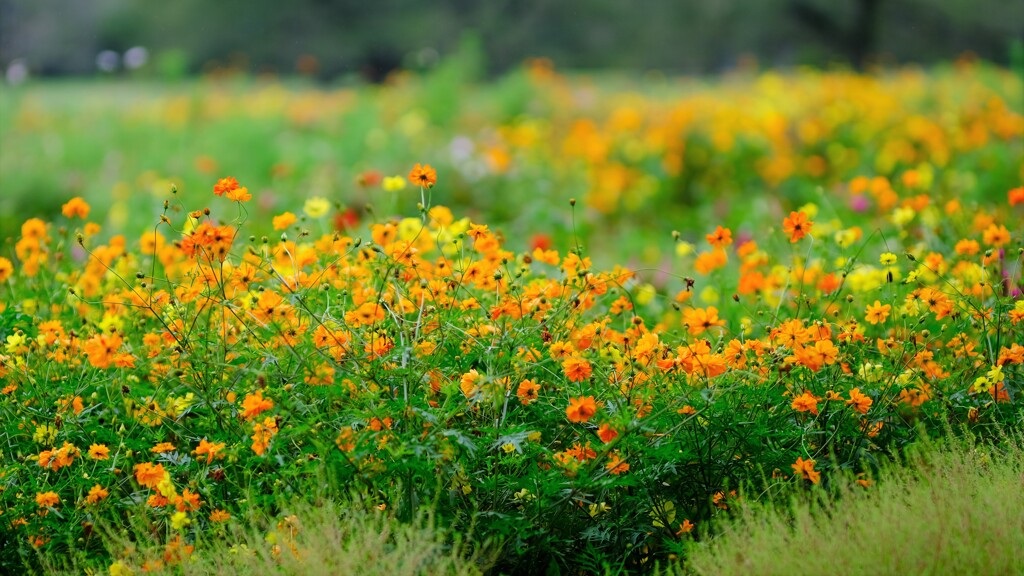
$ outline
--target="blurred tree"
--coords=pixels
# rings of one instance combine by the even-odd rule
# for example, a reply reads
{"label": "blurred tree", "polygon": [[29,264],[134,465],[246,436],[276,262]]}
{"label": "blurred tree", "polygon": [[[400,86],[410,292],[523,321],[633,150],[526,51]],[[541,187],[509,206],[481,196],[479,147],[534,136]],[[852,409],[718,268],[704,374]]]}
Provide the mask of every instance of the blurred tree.
{"label": "blurred tree", "polygon": [[151,2],[123,0],[0,0],[0,67],[17,58],[25,59],[35,74],[84,73],[94,72],[96,52],[140,45],[150,48],[155,63],[184,59],[190,72],[233,66],[252,72],[303,73],[331,79],[344,74],[360,74],[376,82],[397,66],[432,66],[440,56],[454,53],[464,32],[478,33],[489,73],[501,72],[531,56],[549,56],[562,68],[611,67],[705,73],[731,68],[747,54],[766,65],[825,64],[838,60],[858,67],[877,57],[892,62],[949,60],[968,49],[989,60],[1008,63],[1011,40],[1024,36],[1024,2],[1000,0],[641,0],[626,3],[619,0],[379,0],[369,3],[352,0],[242,0]]}
{"label": "blurred tree", "polygon": [[792,12],[799,21],[818,34],[823,42],[834,45],[847,56],[848,60],[858,69],[862,69],[870,55],[875,52],[879,21],[879,7],[882,0],[857,0],[853,22],[849,27],[845,27],[839,22],[840,18],[805,0],[794,0],[791,5]]}

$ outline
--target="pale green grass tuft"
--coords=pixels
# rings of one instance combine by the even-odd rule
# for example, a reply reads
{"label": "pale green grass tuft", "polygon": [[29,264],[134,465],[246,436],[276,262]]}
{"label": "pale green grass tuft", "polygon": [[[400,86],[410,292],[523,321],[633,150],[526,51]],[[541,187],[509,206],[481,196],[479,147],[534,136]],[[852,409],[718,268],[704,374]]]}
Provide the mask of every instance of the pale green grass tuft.
{"label": "pale green grass tuft", "polygon": [[[440,574],[456,576],[476,576],[484,573],[493,563],[495,549],[487,544],[470,546],[470,538],[451,534],[436,525],[431,516],[423,516],[411,523],[400,522],[384,513],[357,501],[344,504],[328,501],[314,506],[301,502],[270,521],[255,519],[231,524],[219,535],[211,533],[204,537],[188,560],[152,571],[152,564],[163,560],[166,547],[148,543],[141,535],[129,539],[124,534],[107,537],[107,546],[119,565],[114,567],[76,566],[59,570],[52,567],[45,574],[123,574],[119,571],[123,566],[133,574],[173,574],[183,576],[210,576],[228,574],[290,576],[351,575],[368,576],[411,576]],[[143,571],[148,560],[151,571]]]}
{"label": "pale green grass tuft", "polygon": [[768,505],[747,507],[738,518],[722,526],[722,534],[692,548],[687,569],[696,574],[712,576],[747,575],[882,575],[943,575],[947,574],[998,575],[1024,574],[1024,443],[1017,435],[996,446],[973,446],[965,441],[926,446],[912,454],[904,465],[886,468],[872,487],[864,488],[847,478],[831,496],[819,491],[814,498],[795,498],[789,507]]}

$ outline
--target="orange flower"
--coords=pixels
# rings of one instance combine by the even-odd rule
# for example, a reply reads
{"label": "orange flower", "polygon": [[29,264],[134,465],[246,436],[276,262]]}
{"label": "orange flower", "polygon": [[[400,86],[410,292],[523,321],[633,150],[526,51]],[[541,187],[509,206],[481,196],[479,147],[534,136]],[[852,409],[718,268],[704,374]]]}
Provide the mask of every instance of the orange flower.
{"label": "orange flower", "polygon": [[1008,193],[1008,201],[1010,206],[1014,206],[1018,204],[1024,204],[1024,185],[1010,190]]}
{"label": "orange flower", "polygon": [[284,230],[286,229],[297,221],[296,215],[290,212],[285,212],[272,218],[272,225],[275,230]]}
{"label": "orange flower", "polygon": [[852,405],[856,411],[862,414],[866,414],[869,408],[872,404],[874,400],[860,392],[859,388],[855,388],[850,391],[850,399],[845,403],[848,405]]}
{"label": "orange flower", "polygon": [[239,187],[232,190],[227,191],[225,195],[226,198],[233,201],[244,202],[248,201],[253,197],[246,187]]}
{"label": "orange flower", "polygon": [[957,254],[963,256],[972,256],[978,254],[980,250],[980,245],[976,240],[970,239],[961,239],[955,245],[954,249]]}
{"label": "orange flower", "polygon": [[877,324],[880,322],[885,322],[890,312],[891,308],[889,304],[882,305],[877,299],[874,304],[867,306],[865,320],[873,325]]}
{"label": "orange flower", "polygon": [[571,422],[578,423],[585,423],[596,414],[597,406],[594,396],[587,396],[570,399],[570,403],[566,410],[567,416]]}
{"label": "orange flower", "polygon": [[622,461],[620,457],[617,453],[609,454],[609,460],[605,467],[612,475],[619,475],[628,471],[631,466],[627,463]]}
{"label": "orange flower", "polygon": [[795,475],[798,475],[814,484],[818,484],[820,481],[820,472],[815,471],[814,468],[816,461],[811,459],[804,460],[799,456],[796,461],[792,466]]}
{"label": "orange flower", "polygon": [[808,342],[812,335],[810,330],[803,326],[802,320],[798,319],[784,321],[778,328],[773,329],[770,333],[770,337],[775,343],[796,349]]}
{"label": "orange flower", "polygon": [[218,196],[223,196],[227,193],[239,188],[240,186],[237,180],[232,177],[227,177],[219,179],[214,188],[214,194]]}
{"label": "orange flower", "polygon": [[480,385],[483,380],[483,376],[475,369],[471,369],[470,371],[462,375],[460,379],[460,389],[467,398],[471,398],[477,394],[480,390]]}
{"label": "orange flower", "polygon": [[168,442],[161,442],[151,448],[151,452],[156,453],[165,453],[174,451],[175,447],[172,443]]}
{"label": "orange flower", "polygon": [[791,212],[789,216],[783,221],[783,230],[789,235],[791,243],[795,243],[805,236],[813,226],[813,222],[810,221],[806,213],[801,212]]}
{"label": "orange flower", "polygon": [[691,533],[695,526],[692,522],[685,518],[683,523],[679,525],[679,530],[674,534],[678,537],[685,533]]}
{"label": "orange flower", "polygon": [[732,233],[730,229],[717,226],[716,230],[711,234],[706,235],[706,238],[709,243],[716,248],[725,248],[733,243]]}
{"label": "orange flower", "polygon": [[563,453],[567,456],[574,459],[579,462],[584,462],[597,456],[597,453],[591,447],[589,442],[584,446],[577,442]]}
{"label": "orange flower", "polygon": [[42,493],[37,493],[35,500],[40,508],[56,506],[60,500],[59,496],[55,492],[50,491]]}
{"label": "orange flower", "polygon": [[989,392],[995,402],[1001,403],[1010,401],[1010,397],[1005,385],[1006,382],[1000,381],[993,386]]}
{"label": "orange flower", "polygon": [[87,504],[94,504],[108,497],[109,492],[100,485],[96,483],[90,490],[85,500]]}
{"label": "orange flower", "polygon": [[872,438],[876,437],[883,427],[884,423],[880,421],[876,422],[870,423],[864,420],[860,424],[861,430],[866,433],[868,437]]}
{"label": "orange flower", "polygon": [[589,378],[592,373],[592,365],[586,360],[577,356],[571,356],[562,362],[563,370],[567,378],[572,382],[580,382]]}
{"label": "orange flower", "polygon": [[40,467],[49,468],[55,471],[72,464],[74,460],[80,453],[78,449],[67,441],[60,449],[52,449],[41,452],[38,457],[38,464]]}
{"label": "orange flower", "polygon": [[110,450],[106,445],[98,444],[94,444],[89,447],[88,455],[91,459],[98,460],[105,460],[109,459],[109,454]]}
{"label": "orange flower", "polygon": [[11,261],[6,258],[0,257],[0,282],[4,282],[12,275],[13,271],[13,265]]}
{"label": "orange flower", "polygon": [[809,412],[814,415],[819,415],[817,404],[819,399],[806,391],[804,393],[794,399],[791,406],[795,410],[799,412]]}
{"label": "orange flower", "polygon": [[217,226],[205,220],[181,241],[181,250],[192,259],[201,257],[210,258],[216,257],[219,261],[223,262],[227,256],[235,237],[236,230],[229,226]]}
{"label": "orange flower", "polygon": [[815,352],[820,358],[825,365],[831,365],[837,363],[839,351],[834,345],[831,340],[820,340],[814,343]]}
{"label": "orange flower", "polygon": [[385,310],[381,305],[375,302],[365,302],[357,308],[346,313],[345,316],[345,321],[350,324],[355,326],[370,325],[385,319]]}
{"label": "orange flower", "polygon": [[231,518],[229,513],[221,509],[216,509],[211,513],[209,517],[210,521],[216,523],[220,523],[225,522]]}
{"label": "orange flower", "polygon": [[346,452],[350,452],[354,450],[356,446],[355,441],[355,435],[351,427],[342,428],[335,442],[339,450]]}
{"label": "orange flower", "polygon": [[1007,228],[1001,225],[991,224],[983,231],[983,240],[985,244],[995,247],[1000,247],[1009,243],[1011,239],[1011,235]]}
{"label": "orange flower", "polygon": [[278,428],[275,417],[266,417],[263,422],[254,424],[254,432],[251,437],[253,441],[251,448],[256,454],[262,456],[269,446],[270,441],[278,432]]}
{"label": "orange flower", "polygon": [[706,275],[726,265],[728,261],[728,257],[727,253],[724,249],[716,248],[710,251],[700,253],[697,257],[694,263],[695,270],[702,275]]}
{"label": "orange flower", "polygon": [[114,364],[117,359],[117,352],[124,341],[117,332],[109,334],[96,334],[84,343],[83,349],[91,365],[97,368],[107,368]]}
{"label": "orange flower", "polygon": [[684,312],[684,323],[689,326],[688,330],[690,334],[695,336],[700,334],[713,327],[720,327],[725,325],[725,320],[719,319],[718,315],[718,311],[716,307],[709,307],[705,309],[697,308],[689,309]]}
{"label": "orange flower", "polygon": [[602,424],[599,428],[597,432],[599,437],[603,443],[608,443],[615,439],[619,435],[617,431],[612,428],[607,424]]}
{"label": "orange flower", "polygon": [[549,347],[549,354],[552,359],[567,358],[571,356],[575,352],[575,348],[571,343],[562,341],[553,342]]}
{"label": "orange flower", "polygon": [[82,197],[74,197],[62,206],[62,212],[65,217],[72,218],[77,217],[83,219],[83,220],[87,218],[90,211],[90,206]]}
{"label": "orange flower", "polygon": [[411,171],[409,175],[409,180],[416,186],[424,188],[430,188],[436,184],[437,178],[436,171],[429,165],[422,165],[417,163]]}
{"label": "orange flower", "polygon": [[517,391],[517,395],[523,405],[527,405],[536,400],[540,389],[540,385],[528,379],[520,383]]}
{"label": "orange flower", "polygon": [[139,484],[148,488],[155,489],[164,479],[170,477],[161,464],[141,463],[134,466],[136,478]]}
{"label": "orange flower", "polygon": [[47,224],[42,220],[38,218],[31,218],[22,223],[21,227],[22,237],[26,239],[32,239],[44,242],[45,244],[48,240],[46,233]]}
{"label": "orange flower", "polygon": [[207,464],[210,464],[215,457],[222,457],[224,456],[217,454],[225,448],[225,443],[210,443],[207,439],[203,438],[196,449],[192,453],[197,456],[206,455],[207,457]]}
{"label": "orange flower", "polygon": [[190,489],[186,488],[181,495],[175,497],[174,500],[176,509],[180,512],[185,512],[197,510],[200,506],[201,502],[198,494],[190,492]]}
{"label": "orange flower", "polygon": [[242,417],[247,421],[251,420],[263,412],[270,409],[274,406],[274,402],[268,398],[264,398],[262,394],[262,390],[257,390],[255,393],[247,395],[243,401],[242,405],[243,409]]}

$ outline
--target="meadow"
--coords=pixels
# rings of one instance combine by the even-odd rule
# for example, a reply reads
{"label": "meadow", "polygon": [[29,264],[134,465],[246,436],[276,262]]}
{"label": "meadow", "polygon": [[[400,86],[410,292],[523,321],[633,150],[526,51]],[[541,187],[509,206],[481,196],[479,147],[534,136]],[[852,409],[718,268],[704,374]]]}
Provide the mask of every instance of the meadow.
{"label": "meadow", "polygon": [[[0,417],[0,569],[15,572],[210,573],[226,570],[328,573],[385,559],[381,573],[743,573],[767,558],[789,557],[797,535],[829,530],[828,519],[884,525],[888,540],[923,547],[935,539],[900,540],[943,515],[903,524],[925,502],[957,498],[930,485],[938,469],[967,501],[992,514],[962,517],[963,532],[988,547],[981,569],[1012,570],[1011,550],[985,540],[997,511],[1020,469],[1024,231],[1024,83],[1020,74],[969,60],[931,70],[738,72],[716,79],[563,75],[541,60],[488,84],[472,83],[456,59],[427,76],[397,75],[383,86],[331,87],[229,76],[163,87],[142,82],[25,84],[0,93]],[[978,459],[1005,463],[990,480],[971,473]],[[922,441],[934,456],[915,457]]]}

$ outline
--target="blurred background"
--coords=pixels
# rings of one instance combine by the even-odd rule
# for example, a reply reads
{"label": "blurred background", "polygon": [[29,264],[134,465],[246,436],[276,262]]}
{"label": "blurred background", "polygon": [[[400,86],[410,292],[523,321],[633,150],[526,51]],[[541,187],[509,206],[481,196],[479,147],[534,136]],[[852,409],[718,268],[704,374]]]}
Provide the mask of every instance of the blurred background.
{"label": "blurred background", "polygon": [[[710,222],[753,230],[799,206],[815,202],[835,216],[841,203],[868,204],[844,197],[849,181],[862,176],[916,184],[898,194],[928,193],[994,200],[1024,179],[1021,158],[1024,129],[1024,2],[1009,0],[379,0],[368,2],[349,0],[0,0],[0,239],[15,237],[29,216],[61,221],[61,205],[76,195],[87,199],[105,236],[151,228],[174,185],[186,210],[219,205],[209,192],[219,176],[234,176],[253,193],[248,224],[256,233],[272,233],[270,218],[287,210],[300,214],[306,198],[321,196],[336,206],[328,216],[300,227],[356,229],[374,205],[377,215],[414,212],[418,192],[384,193],[382,177],[407,174],[416,162],[432,164],[440,175],[432,202],[502,228],[515,250],[543,242],[565,247],[581,238],[610,261],[622,256],[659,266],[667,252],[656,245],[678,229],[683,240],[701,241]],[[218,211],[230,220],[236,207],[223,204]],[[569,198],[581,199],[575,215],[568,210]]]}
{"label": "blurred background", "polygon": [[1005,0],[679,0],[497,0],[482,2],[471,0],[382,0],[371,2],[348,0],[243,0],[158,2],[135,0],[0,0],[0,63],[43,76],[91,74],[146,67],[150,74],[173,77],[225,69],[245,70],[252,73],[303,74],[327,80],[354,75],[378,81],[394,68],[427,68],[455,50],[466,33],[478,39],[486,73],[502,73],[529,57],[548,57],[561,69],[619,68],[707,74],[730,69],[752,57],[765,66],[822,65],[838,62],[860,67],[873,63],[926,63],[953,59],[968,52],[990,62],[1009,63],[1011,42],[1024,36],[1024,2]]}

